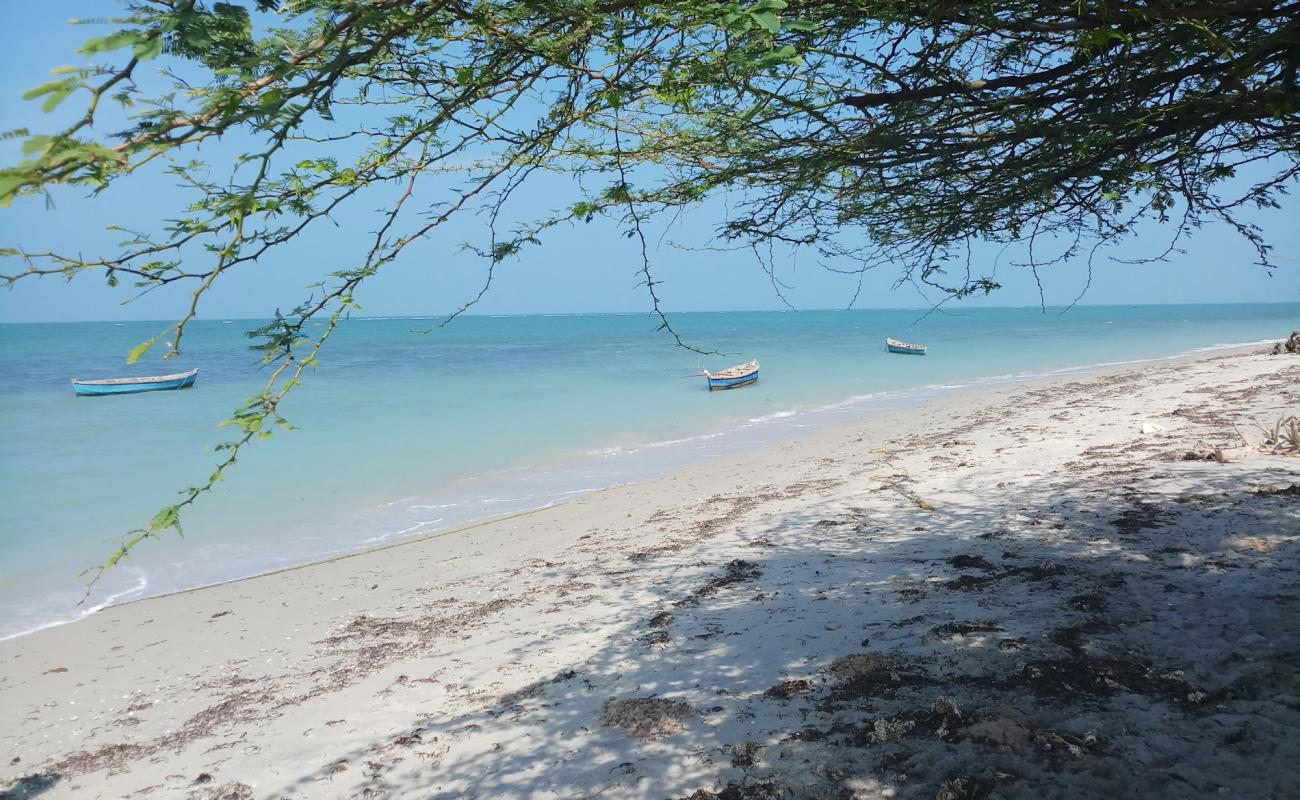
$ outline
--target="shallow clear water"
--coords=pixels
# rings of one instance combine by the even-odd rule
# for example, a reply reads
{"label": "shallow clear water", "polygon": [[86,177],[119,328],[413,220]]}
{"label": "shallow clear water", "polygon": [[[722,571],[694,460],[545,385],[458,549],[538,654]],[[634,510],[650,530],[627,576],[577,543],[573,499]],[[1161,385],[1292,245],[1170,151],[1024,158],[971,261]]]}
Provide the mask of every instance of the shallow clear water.
{"label": "shallow clear water", "polygon": [[[243,334],[255,322],[208,320],[191,327],[182,361],[122,366],[126,350],[163,329],[163,323],[0,325],[0,365],[6,380],[0,390],[0,638],[82,615],[99,604],[231,579],[565,499],[583,491],[655,475],[682,464],[800,434],[811,428],[983,382],[1021,379],[1058,370],[1176,355],[1201,348],[1274,339],[1300,326],[1300,304],[1080,307],[1060,316],[1035,309],[988,309],[919,318],[916,311],[698,313],[677,315],[675,323],[688,342],[729,355],[704,357],[676,348],[642,315],[471,317],[429,334],[417,332],[428,320],[358,319],[345,322],[305,385],[282,409],[300,429],[257,444],[219,488],[185,517],[186,538],[147,544],[78,608],[85,581],[76,572],[106,556],[121,533],[143,523],[180,489],[204,478],[216,460],[211,445],[230,437],[215,426],[260,386],[263,376]],[[202,372],[192,390],[100,398],[75,398],[67,379],[173,372],[196,365]],[[754,356],[763,362],[759,384],[730,392],[708,393],[697,367],[720,368]],[[931,345],[926,357],[888,356],[881,340],[887,335]]]}

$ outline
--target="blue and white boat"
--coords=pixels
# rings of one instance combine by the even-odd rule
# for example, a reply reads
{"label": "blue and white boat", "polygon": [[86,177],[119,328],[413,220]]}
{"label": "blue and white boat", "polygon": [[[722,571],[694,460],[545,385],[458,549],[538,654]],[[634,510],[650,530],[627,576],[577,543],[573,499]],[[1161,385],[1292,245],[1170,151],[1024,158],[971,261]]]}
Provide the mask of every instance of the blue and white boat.
{"label": "blue and white boat", "polygon": [[708,382],[708,390],[736,388],[756,382],[758,378],[759,363],[756,359],[747,363],[727,368],[718,372],[702,371]]}
{"label": "blue and white boat", "polygon": [[918,355],[925,355],[928,346],[908,343],[890,338],[886,338],[885,342],[888,352],[899,354]]}
{"label": "blue and white boat", "polygon": [[75,393],[79,396],[113,395],[188,388],[194,384],[199,370],[194,369],[187,372],[160,376],[81,381],[74,378],[72,382]]}

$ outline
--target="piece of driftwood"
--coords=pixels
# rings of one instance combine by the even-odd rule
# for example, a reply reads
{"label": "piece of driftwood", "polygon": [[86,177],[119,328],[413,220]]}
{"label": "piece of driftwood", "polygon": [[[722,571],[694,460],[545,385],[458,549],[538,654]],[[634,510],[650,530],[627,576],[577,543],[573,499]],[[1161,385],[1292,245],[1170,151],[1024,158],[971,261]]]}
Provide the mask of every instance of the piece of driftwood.
{"label": "piece of driftwood", "polygon": [[1272,350],[1272,354],[1277,355],[1286,353],[1293,354],[1300,354],[1300,331],[1293,331],[1287,339],[1281,342],[1276,343]]}
{"label": "piece of driftwood", "polygon": [[1300,417],[1292,415],[1279,418],[1270,429],[1256,423],[1264,435],[1264,439],[1259,447],[1261,451],[1272,454],[1300,454]]}

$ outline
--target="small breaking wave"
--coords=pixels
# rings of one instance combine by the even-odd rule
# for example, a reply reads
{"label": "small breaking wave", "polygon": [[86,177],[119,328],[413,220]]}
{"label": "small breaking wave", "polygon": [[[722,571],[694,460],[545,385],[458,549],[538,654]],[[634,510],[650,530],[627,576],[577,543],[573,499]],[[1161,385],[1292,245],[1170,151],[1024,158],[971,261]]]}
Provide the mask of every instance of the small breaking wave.
{"label": "small breaking wave", "polygon": [[130,570],[136,577],[136,583],[132,586],[108,595],[98,603],[67,617],[54,619],[35,626],[12,633],[0,635],[0,641],[13,639],[43,630],[75,622],[121,601],[141,596],[149,585],[148,576],[140,570]]}

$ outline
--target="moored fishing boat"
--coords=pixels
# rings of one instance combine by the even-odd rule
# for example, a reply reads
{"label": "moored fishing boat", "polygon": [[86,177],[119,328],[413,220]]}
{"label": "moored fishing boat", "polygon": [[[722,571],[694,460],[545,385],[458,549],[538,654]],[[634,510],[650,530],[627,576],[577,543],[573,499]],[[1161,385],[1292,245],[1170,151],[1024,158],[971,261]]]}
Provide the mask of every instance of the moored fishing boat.
{"label": "moored fishing boat", "polygon": [[759,363],[756,359],[744,364],[733,366],[718,372],[702,371],[708,382],[708,390],[736,388],[756,382],[758,378]]}
{"label": "moored fishing boat", "polygon": [[887,350],[892,353],[916,355],[925,355],[928,346],[908,343],[890,338],[885,339]]}
{"label": "moored fishing boat", "polygon": [[194,384],[198,371],[198,368],[186,372],[160,376],[83,381],[73,378],[72,383],[75,393],[80,396],[89,396],[123,394],[188,388]]}

